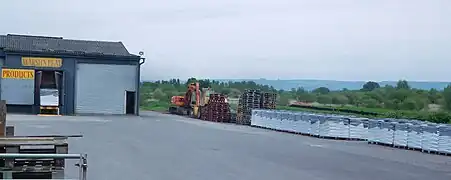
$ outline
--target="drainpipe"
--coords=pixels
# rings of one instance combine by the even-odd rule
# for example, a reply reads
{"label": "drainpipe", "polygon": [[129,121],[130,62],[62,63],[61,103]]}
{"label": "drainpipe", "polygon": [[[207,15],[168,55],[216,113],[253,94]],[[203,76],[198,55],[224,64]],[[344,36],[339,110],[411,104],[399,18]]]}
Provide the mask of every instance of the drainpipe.
{"label": "drainpipe", "polygon": [[141,56],[139,62],[137,73],[137,78],[136,100],[136,115],[138,116],[140,115],[139,111],[140,113],[140,89],[141,85],[140,78],[140,73],[141,65],[145,63],[145,58],[141,57],[144,55],[144,52],[140,51],[139,54]]}

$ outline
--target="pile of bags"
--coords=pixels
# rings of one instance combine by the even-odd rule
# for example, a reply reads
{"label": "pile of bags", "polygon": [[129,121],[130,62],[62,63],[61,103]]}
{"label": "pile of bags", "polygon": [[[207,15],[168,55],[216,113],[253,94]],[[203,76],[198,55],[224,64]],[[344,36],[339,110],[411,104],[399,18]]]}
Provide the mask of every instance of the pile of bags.
{"label": "pile of bags", "polygon": [[451,126],[444,124],[427,123],[422,121],[398,119],[375,119],[361,118],[350,116],[327,114],[320,114],[305,112],[282,111],[276,110],[252,110],[251,125],[271,129],[322,137],[365,140],[371,143],[390,145],[396,147],[404,147],[451,154]]}

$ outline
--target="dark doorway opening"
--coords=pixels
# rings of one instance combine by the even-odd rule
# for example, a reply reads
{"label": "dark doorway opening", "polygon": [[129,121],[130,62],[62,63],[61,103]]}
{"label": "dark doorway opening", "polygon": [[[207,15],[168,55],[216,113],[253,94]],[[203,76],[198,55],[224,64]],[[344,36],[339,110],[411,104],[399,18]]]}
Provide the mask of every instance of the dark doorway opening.
{"label": "dark doorway opening", "polygon": [[135,114],[135,92],[131,91],[126,91],[126,114]]}
{"label": "dark doorway opening", "polygon": [[37,70],[35,78],[35,102],[37,114],[60,114],[60,109],[63,105],[63,92],[64,88],[63,79],[63,71],[45,70]]}

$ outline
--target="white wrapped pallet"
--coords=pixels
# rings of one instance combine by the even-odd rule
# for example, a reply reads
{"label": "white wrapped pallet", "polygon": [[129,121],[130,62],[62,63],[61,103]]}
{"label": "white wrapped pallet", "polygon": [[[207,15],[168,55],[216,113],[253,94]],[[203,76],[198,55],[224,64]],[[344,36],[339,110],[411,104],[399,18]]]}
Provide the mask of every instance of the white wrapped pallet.
{"label": "white wrapped pallet", "polygon": [[274,129],[274,123],[276,120],[277,115],[277,111],[272,111],[271,114],[270,112],[266,118],[265,125],[264,127],[272,129],[273,127]]}
{"label": "white wrapped pallet", "polygon": [[261,111],[261,115],[259,120],[256,122],[254,123],[251,119],[251,125],[254,125],[260,127],[266,127],[267,125],[266,126],[266,121],[265,121],[267,114],[268,116],[268,111]]}
{"label": "white wrapped pallet", "polygon": [[438,128],[439,134],[439,143],[438,151],[442,153],[444,153],[451,154],[451,126],[443,125]]}
{"label": "white wrapped pallet", "polygon": [[382,125],[384,122],[384,120],[378,120],[377,123],[377,128],[375,128],[375,134],[376,142],[381,143],[383,142],[384,131]]}
{"label": "white wrapped pallet", "polygon": [[279,111],[276,111],[276,118],[274,118],[272,124],[273,124],[273,128],[275,129],[279,129],[281,128],[281,124],[283,112]]}
{"label": "white wrapped pallet", "polygon": [[267,128],[274,128],[274,122],[276,122],[277,115],[277,111],[273,111],[268,115],[266,123],[267,124]]}
{"label": "white wrapped pallet", "polygon": [[288,119],[287,112],[283,111],[279,112],[279,122],[277,128],[274,129],[278,130],[286,130],[286,126],[285,128]]}
{"label": "white wrapped pallet", "polygon": [[342,138],[349,138],[349,118],[339,117],[331,117],[329,118],[331,122],[330,125],[330,133],[333,137]]}
{"label": "white wrapped pallet", "polygon": [[409,124],[409,128],[408,139],[407,145],[409,148],[413,148],[420,149],[422,148],[421,142],[422,138],[422,128],[420,124],[412,123],[413,124]]}
{"label": "white wrapped pallet", "polygon": [[422,150],[427,151],[438,151],[439,149],[439,137],[438,126],[435,124],[426,124],[422,125],[422,130],[423,130],[421,142]]}
{"label": "white wrapped pallet", "polygon": [[285,111],[279,111],[278,116],[279,114],[278,123],[276,123],[276,127],[278,127],[274,129],[279,130],[285,130],[285,128],[286,124],[283,123],[287,123],[283,121],[287,121],[288,115],[287,117],[287,112]]}
{"label": "white wrapped pallet", "polygon": [[310,126],[310,130],[309,134],[316,136],[320,135],[319,134],[319,127],[320,123],[317,115],[312,114],[312,115],[309,116]]}
{"label": "white wrapped pallet", "polygon": [[287,122],[288,123],[285,123],[286,127],[285,125],[285,130],[289,132],[296,132],[296,118],[295,113],[291,112],[290,112],[286,115],[288,115]]}
{"label": "white wrapped pallet", "polygon": [[283,117],[281,123],[281,129],[279,130],[288,131],[290,129],[291,129],[292,124],[293,125],[291,120],[290,117],[291,113],[289,112],[284,112]]}
{"label": "white wrapped pallet", "polygon": [[305,134],[309,134],[310,132],[310,115],[305,113],[301,113],[300,115],[300,119],[302,120],[298,121],[299,126],[297,128],[299,132],[300,133]]}
{"label": "white wrapped pallet", "polygon": [[380,141],[379,134],[380,128],[379,124],[380,124],[379,120],[369,120],[368,129],[368,137],[367,135],[368,142],[373,143],[379,143]]}
{"label": "white wrapped pallet", "polygon": [[269,123],[270,123],[271,117],[271,115],[275,112],[273,111],[269,110],[271,111],[264,111],[262,117],[261,122],[261,126],[267,128]]}
{"label": "white wrapped pallet", "polygon": [[252,110],[251,121],[251,125],[254,126],[261,126],[261,115],[262,111],[260,110]]}
{"label": "white wrapped pallet", "polygon": [[326,116],[320,115],[318,116],[319,124],[319,136],[324,137],[334,137],[332,136],[331,136],[329,132],[330,132],[329,129],[329,123],[332,123],[332,121],[328,119],[328,117]]}
{"label": "white wrapped pallet", "polygon": [[355,139],[360,139],[362,140],[367,139],[369,118],[349,118],[350,123],[349,124],[349,137]]}
{"label": "white wrapped pallet", "polygon": [[261,126],[265,128],[269,128],[271,122],[271,118],[275,111],[271,110],[267,110],[269,111],[265,111],[262,116],[261,122]]}
{"label": "white wrapped pallet", "polygon": [[291,132],[297,132],[295,131],[296,125],[296,118],[295,113],[291,112],[290,112],[288,117],[289,123],[288,122],[289,126],[287,128],[288,131]]}
{"label": "white wrapped pallet", "polygon": [[276,117],[272,119],[272,124],[271,122],[272,128],[277,130],[280,129],[281,126],[282,112],[278,111],[276,111],[275,116]]}
{"label": "white wrapped pallet", "polygon": [[300,130],[302,123],[301,113],[296,112],[295,114],[294,112],[295,120],[296,118],[295,123],[294,132],[299,133],[300,133]]}
{"label": "white wrapped pallet", "polygon": [[401,122],[397,122],[393,125],[395,125],[394,138],[394,146],[403,147],[407,147],[408,142],[409,128],[410,123]]}
{"label": "white wrapped pallet", "polygon": [[380,143],[389,144],[389,145],[393,145],[394,139],[394,123],[390,120],[385,120],[381,122],[380,123]]}

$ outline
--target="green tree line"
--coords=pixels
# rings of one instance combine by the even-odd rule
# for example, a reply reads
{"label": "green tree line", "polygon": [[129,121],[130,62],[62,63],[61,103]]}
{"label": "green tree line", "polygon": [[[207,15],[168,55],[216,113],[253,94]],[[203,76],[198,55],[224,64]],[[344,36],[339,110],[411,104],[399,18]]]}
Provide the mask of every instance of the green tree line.
{"label": "green tree line", "polygon": [[288,91],[284,90],[277,90],[272,86],[256,84],[254,81],[230,82],[223,82],[205,79],[197,80],[194,78],[190,78],[183,83],[178,79],[174,79],[151,82],[144,82],[141,87],[141,106],[145,107],[154,104],[165,106],[169,105],[170,97],[177,95],[182,95],[186,92],[188,83],[198,81],[201,87],[210,87],[216,92],[225,94],[232,98],[238,98],[245,89],[260,89],[263,91],[278,93],[278,105],[282,106],[286,106],[292,101],[297,101],[325,106],[360,109],[368,111],[373,111],[385,114],[387,117],[404,118],[410,118],[434,121],[435,122],[449,122],[451,118],[448,113],[451,112],[451,85],[442,90],[432,89],[426,90],[411,88],[407,80],[399,80],[396,86],[386,86],[382,87],[376,82],[370,81],[364,84],[360,90],[351,90],[345,89],[338,91],[332,91],[325,87],[319,87],[310,91],[306,90],[301,87],[292,89]]}

